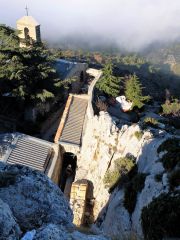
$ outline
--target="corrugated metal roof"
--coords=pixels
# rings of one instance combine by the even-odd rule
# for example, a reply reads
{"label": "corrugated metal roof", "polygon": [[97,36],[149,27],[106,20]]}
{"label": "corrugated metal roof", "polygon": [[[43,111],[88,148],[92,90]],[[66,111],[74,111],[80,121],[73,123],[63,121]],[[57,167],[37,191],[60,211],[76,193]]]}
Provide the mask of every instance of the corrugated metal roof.
{"label": "corrugated metal roof", "polygon": [[74,144],[80,146],[81,144],[81,139],[84,121],[88,100],[86,99],[81,98],[73,96],[73,97],[69,110],[65,125],[64,126],[59,142],[61,143],[65,143]]}
{"label": "corrugated metal roof", "polygon": [[12,164],[19,164],[27,166],[40,171],[45,172],[47,166],[49,162],[51,153],[52,151],[52,147],[46,143],[44,145],[42,140],[42,143],[41,140],[37,140],[36,138],[32,138],[28,136],[24,135],[18,137],[17,141],[12,147],[12,149],[7,159],[7,163]]}

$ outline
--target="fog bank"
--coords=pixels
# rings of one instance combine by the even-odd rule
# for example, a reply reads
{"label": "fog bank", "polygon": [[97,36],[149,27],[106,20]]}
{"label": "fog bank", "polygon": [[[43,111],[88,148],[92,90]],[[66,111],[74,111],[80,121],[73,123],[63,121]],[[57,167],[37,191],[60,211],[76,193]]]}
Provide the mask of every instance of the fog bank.
{"label": "fog bank", "polygon": [[156,41],[166,42],[173,41],[180,37],[180,0],[95,0],[14,0],[0,0],[0,22],[15,27],[15,23],[17,19],[25,15],[25,6],[28,5],[29,9],[29,15],[34,16],[41,25],[42,29],[42,38],[52,43],[58,43],[69,36],[82,39],[84,43],[89,43],[91,46],[103,43],[115,43],[121,48],[125,48],[128,50],[139,50]]}

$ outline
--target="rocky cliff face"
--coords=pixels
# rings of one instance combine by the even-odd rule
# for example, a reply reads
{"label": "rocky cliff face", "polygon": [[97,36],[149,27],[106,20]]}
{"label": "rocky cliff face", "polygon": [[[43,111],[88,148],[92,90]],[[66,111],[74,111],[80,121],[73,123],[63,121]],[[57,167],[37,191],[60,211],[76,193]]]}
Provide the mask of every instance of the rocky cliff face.
{"label": "rocky cliff face", "polygon": [[[161,129],[151,128],[147,128],[141,131],[139,124],[135,124],[129,125],[124,122],[120,122],[118,119],[112,118],[105,112],[100,112],[100,117],[95,116],[87,122],[86,132],[83,139],[83,143],[81,153],[78,160],[78,169],[76,175],[76,179],[89,179],[93,184],[93,192],[95,200],[94,212],[95,218],[97,218],[96,226],[98,226],[103,232],[112,236],[118,236],[122,237],[133,234],[139,237],[143,236],[141,224],[141,212],[144,206],[147,206],[151,201],[162,193],[170,192],[167,174],[161,162],[159,161],[160,157],[163,153],[158,153],[157,149],[165,140],[171,138],[172,135]],[[108,188],[106,188],[103,180],[107,171],[114,169],[116,160],[127,156],[131,156],[136,160],[137,168],[137,175],[143,176],[143,187],[137,193],[135,205],[133,211],[129,210],[124,206],[125,192],[125,186],[129,186],[128,183],[124,184],[117,184],[113,189],[111,195],[108,191]],[[157,181],[157,176],[161,176],[161,179]],[[129,189],[129,195],[131,192]]]}
{"label": "rocky cliff face", "polygon": [[37,171],[32,170],[26,167],[15,165],[7,165],[0,162],[0,239],[13,240],[19,239],[26,240],[44,240],[48,239],[63,240],[72,239],[107,240],[102,236],[87,236],[77,231],[72,223],[73,215],[68,203],[60,189],[50,180],[43,174]]}

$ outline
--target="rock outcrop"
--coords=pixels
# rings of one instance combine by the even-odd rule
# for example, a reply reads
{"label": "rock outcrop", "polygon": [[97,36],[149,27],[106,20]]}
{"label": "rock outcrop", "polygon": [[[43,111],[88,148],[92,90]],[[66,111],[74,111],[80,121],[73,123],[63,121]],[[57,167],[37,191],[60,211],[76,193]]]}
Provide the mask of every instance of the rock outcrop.
{"label": "rock outcrop", "polygon": [[50,223],[66,225],[72,223],[73,215],[68,204],[59,188],[54,184],[43,174],[37,171],[32,170],[24,167],[11,165],[0,165],[0,172],[6,175],[10,173],[14,175],[14,180],[10,182],[4,187],[0,187],[0,197],[4,202],[8,204],[21,229],[25,232],[34,228],[41,227],[45,223]]}
{"label": "rock outcrop", "polygon": [[0,199],[0,239],[4,239],[9,240],[17,239],[21,234],[20,228],[16,222],[16,220],[13,215],[8,205],[5,203]]}
{"label": "rock outcrop", "polygon": [[[87,121],[86,130],[85,134],[83,138],[83,143],[80,155],[78,158],[78,169],[76,173],[76,180],[86,179],[92,182],[95,201],[94,212],[94,216],[96,220],[96,226],[105,233],[111,236],[125,237],[134,234],[139,237],[143,236],[141,224],[141,212],[144,206],[147,206],[151,201],[162,193],[167,193],[169,190],[169,186],[167,174],[162,164],[159,160],[160,156],[157,151],[158,147],[167,139],[173,136],[166,131],[161,129],[148,127],[144,129],[140,128],[141,123],[135,124],[128,124],[110,116],[108,113],[100,112],[99,117],[95,116]],[[115,160],[121,158],[130,156],[136,159],[137,169],[137,174],[140,173],[145,177],[144,186],[142,190],[137,193],[135,208],[131,214],[124,206],[125,192],[124,186],[118,186],[113,188],[111,195],[103,182],[107,170],[113,170],[115,165]],[[162,175],[162,179],[159,181],[155,180],[157,175]]]}
{"label": "rock outcrop", "polygon": [[[33,238],[33,240],[47,240],[51,239],[56,240],[68,240],[66,239],[75,240],[107,240],[107,238],[106,238],[101,235],[88,235],[81,233],[77,231],[69,231],[61,226],[58,226],[53,224],[49,224],[49,225],[43,227],[37,230]],[[24,240],[28,240],[25,236],[24,239]]]}
{"label": "rock outcrop", "polygon": [[[53,183],[49,178],[40,172],[18,165],[8,165],[0,162],[0,239],[14,240],[18,239],[27,240],[34,240],[59,239],[63,240],[72,239],[78,239],[76,235],[81,235],[75,228],[72,222],[73,218],[73,214],[67,201],[58,186]],[[92,236],[92,238],[87,237],[83,233],[81,239],[99,239],[105,240],[106,238],[99,236]]]}

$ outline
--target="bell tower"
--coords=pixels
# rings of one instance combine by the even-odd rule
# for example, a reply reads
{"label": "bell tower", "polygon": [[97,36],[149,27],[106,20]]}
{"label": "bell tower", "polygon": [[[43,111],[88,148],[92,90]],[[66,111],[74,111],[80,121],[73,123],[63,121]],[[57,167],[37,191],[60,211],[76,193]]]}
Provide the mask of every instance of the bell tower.
{"label": "bell tower", "polygon": [[29,16],[28,9],[26,6],[26,16],[23,17],[18,20],[17,21],[17,30],[19,30],[20,46],[21,47],[28,47],[34,44],[35,43],[41,43],[41,37],[40,28],[40,24],[31,16]]}

